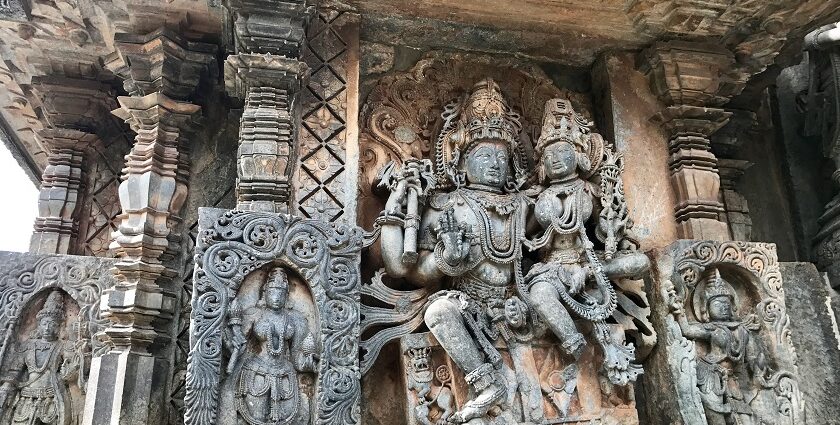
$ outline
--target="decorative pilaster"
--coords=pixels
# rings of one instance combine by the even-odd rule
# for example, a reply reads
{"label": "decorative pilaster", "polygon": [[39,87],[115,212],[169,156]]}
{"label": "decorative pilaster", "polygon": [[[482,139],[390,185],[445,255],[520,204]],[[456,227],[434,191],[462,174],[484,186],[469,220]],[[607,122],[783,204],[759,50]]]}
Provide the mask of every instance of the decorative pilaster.
{"label": "decorative pilaster", "polygon": [[32,86],[44,115],[45,127],[37,132],[37,138],[48,153],[48,163],[43,172],[38,204],[39,214],[35,221],[29,252],[47,254],[77,254],[81,252],[81,247],[77,240],[84,196],[85,176],[88,166],[86,159],[91,148],[100,141],[96,134],[110,125],[108,114],[115,104],[113,100],[113,92],[109,86],[97,82],[54,77],[34,78]]}
{"label": "decorative pilaster", "polygon": [[309,75],[309,67],[298,59],[305,44],[306,26],[314,10],[305,0],[272,2],[261,0],[231,0],[226,3],[232,20],[235,54],[229,56],[225,63],[225,81],[228,95],[245,103],[241,119],[237,167],[237,209],[244,210],[286,213],[290,212],[291,191],[290,184],[297,156],[297,141],[300,119],[299,94]]}
{"label": "decorative pilaster", "polygon": [[728,110],[733,114],[727,124],[720,130],[714,134],[711,140],[713,150],[718,158],[718,168],[721,181],[721,198],[724,210],[723,218],[727,222],[731,239],[739,241],[751,241],[752,220],[747,200],[742,194],[738,192],[737,185],[745,172],[754,163],[741,159],[736,159],[741,152],[743,146],[757,136],[758,123],[756,113],[744,110]]}
{"label": "decorative pilaster", "polygon": [[131,96],[117,98],[121,107],[112,113],[130,125],[137,135],[133,146],[126,159],[119,195],[122,211],[118,228],[114,233],[111,248],[116,252],[118,260],[113,271],[117,281],[115,287],[103,293],[102,314],[111,321],[103,333],[113,348],[109,354],[93,359],[89,389],[97,394],[87,398],[84,424],[157,424],[166,422],[165,404],[170,320],[177,304],[171,282],[179,266],[173,261],[181,242],[180,211],[187,197],[189,173],[189,139],[198,126],[202,108],[189,100],[203,80],[216,75],[215,46],[188,41],[166,29],[143,36],[120,34],[115,36],[116,53],[106,60],[106,66],[124,80],[124,86]]}
{"label": "decorative pilaster", "polygon": [[296,143],[298,115],[293,108],[296,97],[308,70],[305,63],[296,60],[272,55],[240,54],[229,56],[225,64],[225,74],[228,94],[245,101],[243,113],[241,117],[237,166],[237,209],[245,210],[289,213],[290,183],[297,148]]}
{"label": "decorative pilaster", "polygon": [[38,217],[36,218],[30,244],[30,252],[42,254],[75,254],[76,240],[78,235],[79,219],[78,215],[83,195],[84,167],[85,157],[90,146],[98,142],[96,135],[76,130],[47,128],[39,131],[38,136],[41,144],[48,149],[48,164],[43,173],[38,202]]}
{"label": "decorative pilaster", "polygon": [[642,54],[640,67],[649,77],[652,91],[657,95],[665,107],[651,119],[660,124],[669,137],[671,181],[676,197],[675,214],[680,238],[726,240],[730,238],[725,221],[721,221],[723,206],[720,200],[720,178],[718,174],[717,159],[711,150],[710,136],[726,124],[731,114],[719,107],[743,89],[746,76],[732,70],[735,62],[733,54],[727,50],[716,46],[696,43],[669,42],[656,44]]}
{"label": "decorative pilaster", "polygon": [[[831,177],[835,185],[840,186],[840,24],[832,24],[820,28],[808,34],[805,38],[805,48],[808,53],[809,79],[806,97],[806,113],[803,131],[804,135],[818,140],[824,156],[833,162],[835,169]],[[833,199],[825,206],[825,210],[818,220],[820,229],[814,239],[816,262],[821,270],[827,271],[833,287],[840,287],[840,193],[835,193]]]}

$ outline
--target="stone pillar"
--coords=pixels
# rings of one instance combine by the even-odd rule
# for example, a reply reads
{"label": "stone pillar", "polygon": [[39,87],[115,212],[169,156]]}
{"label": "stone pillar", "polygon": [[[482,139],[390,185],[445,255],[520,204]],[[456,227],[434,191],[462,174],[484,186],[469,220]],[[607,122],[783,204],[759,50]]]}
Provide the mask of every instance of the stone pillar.
{"label": "stone pillar", "polygon": [[[823,156],[831,160],[835,169],[831,177],[834,184],[840,187],[840,96],[838,92],[840,85],[840,70],[836,64],[840,62],[840,25],[832,24],[820,28],[808,34],[805,38],[805,48],[808,53],[809,80],[806,95],[806,110],[803,134],[818,142]],[[827,271],[833,287],[840,287],[840,193],[835,190],[834,197],[828,203],[818,220],[819,230],[814,239],[816,261],[821,270]]]}
{"label": "stone pillar", "polygon": [[297,156],[297,139],[300,117],[298,96],[310,71],[306,64],[298,59],[305,43],[305,28],[314,9],[303,0],[276,3],[258,0],[230,0],[228,6],[232,20],[235,54],[229,56],[225,63],[225,83],[229,95],[244,102],[244,110],[241,118],[237,167],[237,209],[244,210],[289,213],[291,196],[290,183]]}
{"label": "stone pillar", "polygon": [[36,219],[29,252],[48,254],[77,254],[82,251],[77,242],[81,209],[84,198],[85,174],[87,170],[86,157],[91,147],[100,142],[97,133],[108,127],[108,114],[115,104],[111,87],[94,81],[76,80],[58,77],[41,77],[33,79],[32,86],[44,115],[45,127],[37,132],[38,140],[48,153],[48,163],[43,172],[38,204],[39,215]]}
{"label": "stone pillar", "polygon": [[669,135],[671,182],[676,198],[675,214],[680,238],[728,240],[729,233],[725,222],[720,219],[724,211],[720,198],[720,177],[718,173],[717,159],[711,150],[710,136],[726,124],[731,114],[720,107],[742,90],[747,76],[733,70],[735,62],[733,53],[716,45],[682,42],[659,42],[640,55],[640,69],[648,75],[651,88],[665,107],[651,118]]}
{"label": "stone pillar", "polygon": [[113,271],[117,281],[115,287],[103,293],[102,314],[111,321],[103,333],[112,348],[107,354],[93,359],[84,419],[84,424],[164,424],[166,408],[167,350],[171,349],[168,320],[172,317],[175,301],[172,284],[178,268],[172,261],[180,247],[180,211],[186,199],[189,174],[189,137],[196,130],[202,107],[189,101],[203,79],[216,74],[215,46],[188,41],[165,29],[143,36],[120,34],[115,35],[116,53],[107,59],[106,66],[124,80],[125,88],[132,96],[118,98],[120,106],[113,114],[126,121],[137,134],[132,148],[127,157],[119,192],[122,209],[119,227],[114,233],[111,248],[115,250],[118,260]]}
{"label": "stone pillar", "polygon": [[30,244],[30,252],[42,254],[73,254],[78,252],[76,248],[79,224],[79,212],[83,197],[84,163],[88,148],[99,141],[96,135],[76,130],[47,128],[39,131],[38,136],[40,143],[48,149],[48,163],[43,173],[38,202],[38,217],[36,218]]}

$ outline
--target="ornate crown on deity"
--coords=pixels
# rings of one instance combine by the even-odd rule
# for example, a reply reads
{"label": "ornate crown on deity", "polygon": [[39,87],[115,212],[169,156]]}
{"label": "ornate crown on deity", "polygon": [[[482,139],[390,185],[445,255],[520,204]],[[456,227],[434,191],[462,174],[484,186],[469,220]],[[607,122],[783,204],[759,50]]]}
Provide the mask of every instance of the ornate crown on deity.
{"label": "ornate crown on deity", "polygon": [[268,279],[266,283],[266,289],[273,288],[277,289],[281,289],[288,290],[288,279],[287,275],[285,271],[282,267],[275,267],[270,273]]}
{"label": "ornate crown on deity", "polygon": [[457,169],[458,163],[477,143],[484,141],[498,141],[506,144],[513,164],[514,179],[522,181],[527,172],[527,162],[519,138],[521,130],[520,116],[509,107],[498,84],[492,78],[486,78],[473,85],[471,95],[448,104],[442,114],[444,124],[435,147],[435,166],[440,182],[450,180],[458,186],[461,182],[460,173]]}
{"label": "ornate crown on deity", "polygon": [[733,301],[734,301],[734,291],[730,286],[721,276],[719,270],[715,269],[715,273],[708,278],[705,287],[704,294],[707,304],[712,300],[719,297],[726,297]]}
{"label": "ornate crown on deity", "polygon": [[57,321],[61,321],[64,316],[64,302],[62,294],[58,291],[52,291],[49,295],[43,307],[36,317],[39,321],[48,318]]}
{"label": "ornate crown on deity", "polygon": [[605,148],[605,141],[598,133],[594,133],[591,128],[593,124],[582,115],[576,112],[570,100],[561,98],[547,100],[545,105],[541,133],[535,148],[536,156],[540,157],[546,148],[556,143],[563,142],[571,144],[577,152],[584,154],[589,160],[590,165],[589,170],[583,177],[588,178],[601,167]]}
{"label": "ornate crown on deity", "polygon": [[513,144],[517,140],[521,127],[519,116],[511,111],[504,98],[498,85],[493,79],[487,78],[473,85],[473,91],[464,107],[463,118],[466,124],[466,133],[461,142],[465,153],[476,142],[483,140],[498,140]]}

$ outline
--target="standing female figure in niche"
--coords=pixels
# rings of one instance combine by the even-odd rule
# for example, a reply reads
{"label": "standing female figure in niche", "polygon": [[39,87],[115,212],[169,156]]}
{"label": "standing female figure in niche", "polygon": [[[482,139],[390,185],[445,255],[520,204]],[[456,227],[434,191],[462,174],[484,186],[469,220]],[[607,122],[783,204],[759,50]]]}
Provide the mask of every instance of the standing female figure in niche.
{"label": "standing female figure in niche", "polygon": [[232,302],[228,320],[230,336],[231,357],[228,366],[228,373],[236,379],[235,404],[240,424],[258,425],[309,424],[310,406],[308,395],[300,390],[298,372],[314,372],[316,365],[314,336],[310,333],[306,317],[286,306],[289,292],[289,283],[285,271],[277,266],[269,272],[267,282],[263,285],[261,298],[257,306],[244,313],[236,299]]}

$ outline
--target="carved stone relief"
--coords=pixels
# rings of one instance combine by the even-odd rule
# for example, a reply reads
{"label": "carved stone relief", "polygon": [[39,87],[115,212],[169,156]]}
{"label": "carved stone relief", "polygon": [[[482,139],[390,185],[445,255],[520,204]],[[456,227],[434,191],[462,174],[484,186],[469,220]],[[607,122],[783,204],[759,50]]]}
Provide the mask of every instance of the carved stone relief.
{"label": "carved stone relief", "polygon": [[[658,302],[655,311],[655,321],[661,334],[667,335],[657,355],[652,357],[647,370],[651,376],[649,394],[651,415],[658,414],[654,423],[668,423],[680,417],[687,423],[710,424],[739,423],[756,424],[771,423],[804,424],[804,405],[797,381],[796,353],[791,340],[790,321],[786,313],[783,285],[773,244],[737,242],[679,241],[658,257],[661,275],[655,281]],[[673,383],[658,386],[664,380]]]}
{"label": "carved stone relief", "polygon": [[[186,424],[245,423],[287,423],[354,424],[359,422],[360,374],[358,359],[359,254],[364,234],[357,228],[269,213],[202,209],[193,283],[190,349],[186,380]],[[300,277],[300,285],[292,285],[293,276]],[[255,280],[255,274],[266,276]]]}
{"label": "carved stone relief", "polygon": [[2,369],[0,376],[0,418],[1,424],[46,423],[67,425],[79,423],[84,406],[87,381],[92,356],[101,354],[109,348],[99,337],[106,324],[99,314],[99,305],[102,292],[114,283],[109,270],[114,261],[82,257],[64,256],[46,256],[0,252],[0,341],[0,362]]}
{"label": "carved stone relief", "polygon": [[311,70],[311,76],[301,96],[302,121],[298,136],[300,150],[296,173],[297,186],[294,193],[295,213],[308,218],[316,218],[331,222],[339,220],[355,224],[359,165],[358,150],[358,140],[359,16],[350,13],[321,10],[310,22],[307,37],[308,42],[302,57]]}
{"label": "carved stone relief", "polygon": [[547,100],[560,97],[570,99],[580,114],[591,119],[591,107],[588,97],[583,94],[557,88],[543,72],[535,67],[484,56],[429,54],[408,71],[387,75],[380,79],[367,97],[360,114],[360,166],[358,222],[366,228],[371,226],[375,217],[372,212],[382,210],[384,203],[374,192],[378,171],[391,160],[399,164],[406,159],[429,157],[436,133],[443,122],[442,114],[447,104],[467,92],[474,83],[486,77],[493,78],[501,87],[512,107],[521,114],[522,133],[525,149],[532,148],[539,134],[544,105]]}
{"label": "carved stone relief", "polygon": [[[362,291],[369,301],[362,308],[362,367],[367,372],[386,342],[400,338],[408,402],[406,417],[411,424],[436,422],[496,424],[608,420],[636,423],[631,384],[641,372],[633,345],[625,342],[625,322],[626,312],[645,324],[644,307],[634,303],[615,281],[639,278],[647,273],[648,261],[633,238],[621,180],[622,161],[592,128],[592,123],[565,98],[545,99],[537,117],[530,109],[528,121],[510,106],[502,88],[491,78],[481,79],[442,108],[442,120],[422,138],[435,141],[428,158],[400,152],[401,167],[392,162],[381,169],[377,178],[391,194],[375,224],[381,227],[381,255],[385,266]],[[395,115],[398,111],[381,111],[391,134],[415,134],[411,148],[418,148],[420,124]],[[414,290],[397,289],[383,282],[383,276],[420,287]],[[405,90],[421,93],[430,88],[405,82]],[[430,102],[425,112],[439,110]],[[654,341],[637,338],[639,346]],[[429,333],[413,333],[425,325]],[[624,313],[616,314],[620,302]]]}

